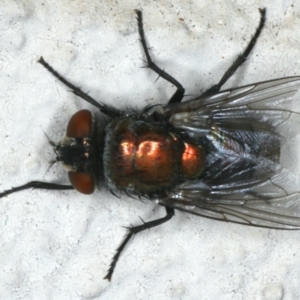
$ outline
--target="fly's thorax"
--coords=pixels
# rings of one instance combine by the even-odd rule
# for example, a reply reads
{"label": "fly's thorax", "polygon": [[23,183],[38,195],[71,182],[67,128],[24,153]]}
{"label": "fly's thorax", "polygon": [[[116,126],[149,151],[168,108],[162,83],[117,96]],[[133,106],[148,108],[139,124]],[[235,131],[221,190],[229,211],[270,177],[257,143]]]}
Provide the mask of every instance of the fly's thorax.
{"label": "fly's thorax", "polygon": [[94,191],[97,181],[97,176],[99,172],[99,151],[100,151],[98,143],[97,124],[94,116],[89,110],[81,110],[74,114],[69,121],[66,132],[56,148],[57,156],[58,154],[57,160],[61,161],[65,170],[68,172],[69,179],[74,188],[78,191],[84,194],[90,194]]}
{"label": "fly's thorax", "polygon": [[115,119],[107,126],[105,139],[103,159],[104,171],[104,178],[107,184],[110,189],[119,189],[144,195],[170,188],[178,184],[185,179],[198,177],[203,171],[205,156],[203,149],[201,147],[185,141],[178,135],[168,128],[163,128],[156,123],[143,119],[142,115],[132,115],[132,116]]}

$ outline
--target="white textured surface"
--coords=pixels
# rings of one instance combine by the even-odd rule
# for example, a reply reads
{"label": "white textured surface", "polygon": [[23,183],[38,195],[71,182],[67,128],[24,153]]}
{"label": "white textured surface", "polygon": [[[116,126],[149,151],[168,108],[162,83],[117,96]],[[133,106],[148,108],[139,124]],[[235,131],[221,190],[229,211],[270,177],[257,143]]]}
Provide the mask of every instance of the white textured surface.
{"label": "white textured surface", "polygon": [[[43,130],[55,141],[59,140],[71,115],[82,107],[91,107],[74,96],[36,61],[41,55],[66,77],[97,99],[121,108],[130,106],[143,107],[145,103],[166,102],[174,90],[170,85],[148,70],[141,68],[143,55],[138,40],[137,28],[133,8],[143,9],[146,35],[155,61],[183,84],[188,94],[196,95],[217,81],[236,56],[246,45],[258,24],[259,16],[258,7],[267,7],[267,25],[252,55],[226,87],[274,78],[300,74],[299,2],[289,0],[275,1],[210,1],[206,0],[176,1],[102,1],[98,0],[48,1],[0,1],[0,126],[1,130],[0,191],[35,179],[65,181],[66,176],[58,164],[47,171],[53,153],[44,135]],[[0,199],[0,299],[225,299],[299,299],[300,271],[300,233],[252,228],[220,223],[181,213],[167,224],[136,236],[126,249],[119,262],[111,283],[103,279],[111,259],[125,232],[123,225],[138,224],[140,215],[145,221],[163,215],[163,210],[150,203],[143,203],[127,198],[118,199],[103,191],[88,197],[73,192],[32,191],[28,190]]]}

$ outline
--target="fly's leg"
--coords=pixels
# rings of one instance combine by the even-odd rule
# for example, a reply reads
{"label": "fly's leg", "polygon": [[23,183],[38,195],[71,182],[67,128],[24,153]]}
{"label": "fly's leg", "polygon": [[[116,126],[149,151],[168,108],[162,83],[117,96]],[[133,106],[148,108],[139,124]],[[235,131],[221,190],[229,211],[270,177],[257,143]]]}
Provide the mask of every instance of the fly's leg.
{"label": "fly's leg", "polygon": [[34,189],[38,189],[57,190],[70,190],[74,189],[74,187],[70,185],[64,185],[53,183],[44,182],[38,181],[32,181],[18,187],[14,187],[10,189],[0,193],[0,198],[1,198],[10,194],[20,191],[32,188]]}
{"label": "fly's leg", "polygon": [[237,57],[237,58],[231,66],[225,73],[221,79],[218,84],[214,85],[202,94],[201,96],[205,96],[214,93],[218,92],[225,83],[246,60],[256,43],[258,38],[260,35],[265,24],[266,18],[266,8],[262,8],[264,9],[259,9],[261,16],[259,25],[255,33],[244,52]]}
{"label": "fly's leg", "polygon": [[67,80],[49,65],[42,57],[38,60],[38,64],[39,63],[45,67],[51,74],[68,87],[70,88],[73,93],[86,101],[96,107],[103,113],[107,115],[112,118],[121,116],[122,114],[120,111],[112,107],[102,104],[101,104],[87,94],[82,91],[79,87],[77,87],[71,83]]}
{"label": "fly's leg", "polygon": [[168,102],[168,104],[181,102],[184,96],[185,90],[181,84],[174,78],[170,75],[157,66],[152,60],[150,56],[145,37],[143,26],[142,12],[139,10],[135,10],[137,17],[138,28],[140,39],[146,58],[146,67],[150,69],[156,73],[167,81],[174,85],[177,89],[176,91]]}
{"label": "fly's leg", "polygon": [[133,235],[138,233],[142,231],[162,224],[166,222],[171,219],[174,215],[174,209],[172,208],[166,207],[166,216],[162,218],[148,222],[144,223],[141,225],[129,228],[128,229],[128,233],[118,248],[117,247],[116,253],[113,258],[111,263],[107,274],[104,278],[110,281],[115,268],[117,263],[120,256],[120,255],[129,241]]}

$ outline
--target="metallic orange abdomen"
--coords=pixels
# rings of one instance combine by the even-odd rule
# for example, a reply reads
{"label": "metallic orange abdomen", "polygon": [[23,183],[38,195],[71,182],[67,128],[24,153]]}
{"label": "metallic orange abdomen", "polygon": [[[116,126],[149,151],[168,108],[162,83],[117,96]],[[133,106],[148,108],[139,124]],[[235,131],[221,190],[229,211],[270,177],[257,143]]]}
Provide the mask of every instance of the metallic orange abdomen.
{"label": "metallic orange abdomen", "polygon": [[141,194],[158,191],[178,184],[183,179],[198,177],[202,172],[204,164],[204,152],[201,147],[184,142],[178,137],[166,130],[156,127],[151,124],[131,118],[125,118],[123,119],[113,120],[108,127],[108,133],[105,139],[104,160],[105,179],[109,187],[113,188],[117,187],[129,191],[140,192]]}

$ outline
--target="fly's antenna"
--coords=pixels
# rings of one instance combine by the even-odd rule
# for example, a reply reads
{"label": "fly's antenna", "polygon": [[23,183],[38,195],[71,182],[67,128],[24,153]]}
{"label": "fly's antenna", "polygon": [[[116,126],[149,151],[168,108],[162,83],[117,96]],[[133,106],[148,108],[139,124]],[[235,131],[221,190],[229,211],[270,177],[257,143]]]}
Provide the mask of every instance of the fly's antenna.
{"label": "fly's antenna", "polygon": [[56,159],[54,159],[49,162],[49,166],[46,171],[44,175],[45,176],[49,171],[52,167],[53,165],[59,161],[60,161],[59,156],[57,150],[57,144],[51,140],[49,136],[47,135],[45,131],[42,132],[45,134],[45,135],[49,143],[52,147],[56,155]]}
{"label": "fly's antenna", "polygon": [[50,145],[54,148],[57,146],[49,137],[43,129],[43,132],[45,135]]}

